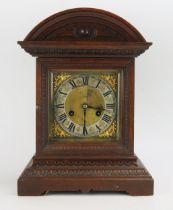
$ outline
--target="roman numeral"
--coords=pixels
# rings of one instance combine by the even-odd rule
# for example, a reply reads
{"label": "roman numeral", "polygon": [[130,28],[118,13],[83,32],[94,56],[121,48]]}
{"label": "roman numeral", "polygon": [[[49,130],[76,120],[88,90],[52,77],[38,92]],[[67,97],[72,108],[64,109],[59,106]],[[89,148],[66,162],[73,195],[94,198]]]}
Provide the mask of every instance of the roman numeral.
{"label": "roman numeral", "polygon": [[58,120],[63,122],[64,123],[66,121],[67,117],[65,113],[61,114],[59,117],[58,115]]}
{"label": "roman numeral", "polygon": [[101,81],[101,80],[99,80],[96,86],[97,89],[99,85]]}
{"label": "roman numeral", "polygon": [[96,127],[99,131],[100,133],[101,129],[97,124]]}
{"label": "roman numeral", "polygon": [[82,76],[83,82],[84,85],[88,85],[89,77],[87,76],[83,77]]}
{"label": "roman numeral", "polygon": [[77,87],[76,82],[75,84],[74,80],[70,80],[69,83],[72,87],[73,88]]}
{"label": "roman numeral", "polygon": [[106,109],[114,109],[115,108],[115,104],[106,104]]}
{"label": "roman numeral", "polygon": [[68,94],[61,91],[59,91],[60,94],[66,95]]}
{"label": "roman numeral", "polygon": [[104,114],[103,118],[101,119],[107,123],[111,122],[111,117],[105,114]]}
{"label": "roman numeral", "polygon": [[57,108],[64,108],[64,104],[59,104],[55,105],[56,107]]}
{"label": "roman numeral", "polygon": [[68,128],[70,132],[73,131],[74,133],[75,127],[74,123],[71,122],[71,123]]}
{"label": "roman numeral", "polygon": [[105,97],[112,93],[112,91],[110,90],[106,92],[102,95]]}
{"label": "roman numeral", "polygon": [[83,129],[83,134],[84,136],[88,134],[86,126],[84,126]]}

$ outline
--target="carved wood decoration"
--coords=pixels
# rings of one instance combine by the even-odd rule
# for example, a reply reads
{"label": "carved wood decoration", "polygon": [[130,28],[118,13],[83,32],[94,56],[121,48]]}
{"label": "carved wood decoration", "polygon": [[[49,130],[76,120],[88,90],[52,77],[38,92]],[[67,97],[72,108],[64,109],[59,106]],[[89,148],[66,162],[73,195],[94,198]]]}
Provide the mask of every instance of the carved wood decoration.
{"label": "carved wood decoration", "polygon": [[[134,58],[147,50],[151,44],[145,40],[141,34],[128,22],[116,15],[102,10],[86,8],[68,10],[61,12],[49,17],[39,24],[28,34],[24,40],[18,42],[23,49],[30,54],[37,57],[37,65],[36,69],[37,75],[36,134],[36,153],[18,179],[18,195],[41,195],[49,191],[79,191],[83,192],[98,191],[125,191],[132,195],[153,195],[153,179],[141,162],[134,153]],[[95,141],[91,142],[59,141],[50,141],[48,132],[49,130],[49,88],[50,84],[49,77],[49,71],[55,71],[58,73],[66,71],[73,72],[74,70],[80,72],[85,71],[92,72],[94,68],[101,71],[118,69],[122,75],[120,90],[121,94],[120,101],[120,109],[121,137],[119,141],[105,142],[107,141],[99,142]]]}

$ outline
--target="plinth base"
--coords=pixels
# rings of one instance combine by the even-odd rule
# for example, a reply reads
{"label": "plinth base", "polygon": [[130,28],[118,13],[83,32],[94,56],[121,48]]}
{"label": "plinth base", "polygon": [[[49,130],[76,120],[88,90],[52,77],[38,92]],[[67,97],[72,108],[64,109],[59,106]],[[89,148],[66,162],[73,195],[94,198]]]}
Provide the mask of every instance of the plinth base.
{"label": "plinth base", "polygon": [[138,158],[136,160],[80,160],[55,160],[35,161],[31,160],[18,180],[18,195],[31,195],[31,196],[44,194],[50,191],[68,192],[84,192],[84,193],[93,191],[96,192],[105,191],[109,192],[114,191],[124,191],[132,195],[153,195],[153,185],[154,181],[149,173]]}

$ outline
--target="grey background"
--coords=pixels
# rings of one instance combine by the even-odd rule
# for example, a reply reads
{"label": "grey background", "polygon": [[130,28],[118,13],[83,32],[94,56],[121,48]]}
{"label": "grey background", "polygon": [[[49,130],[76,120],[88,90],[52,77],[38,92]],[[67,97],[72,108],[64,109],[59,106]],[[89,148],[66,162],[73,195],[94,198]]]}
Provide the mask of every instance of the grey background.
{"label": "grey background", "polygon": [[[94,0],[75,0],[71,1],[49,0],[27,0],[5,1],[1,0],[0,9],[0,62],[1,66],[0,87],[0,150],[0,209],[6,210],[17,209],[43,209],[41,210],[54,208],[63,210],[68,209],[97,209],[101,210],[126,209],[131,209],[135,210],[139,209],[156,210],[162,209],[173,210],[173,205],[172,201],[173,195],[173,169],[172,165],[173,155],[173,122],[172,124],[173,113],[172,109],[173,105],[173,69],[172,65],[173,61],[173,28],[172,26],[173,14],[172,10],[173,4],[171,0],[148,0],[144,1],[134,0],[108,0],[104,1]],[[155,179],[155,195],[150,197],[132,197],[127,195],[117,194],[89,195],[67,195],[63,194],[59,195],[54,194],[41,197],[16,197],[16,180],[35,151],[35,59],[24,52],[16,43],[17,40],[22,40],[33,27],[41,21],[51,15],[62,10],[76,7],[92,7],[104,9],[113,12],[127,20],[139,30],[148,41],[152,41],[153,45],[147,52],[136,59],[135,125],[135,148],[136,154],[140,157]]]}

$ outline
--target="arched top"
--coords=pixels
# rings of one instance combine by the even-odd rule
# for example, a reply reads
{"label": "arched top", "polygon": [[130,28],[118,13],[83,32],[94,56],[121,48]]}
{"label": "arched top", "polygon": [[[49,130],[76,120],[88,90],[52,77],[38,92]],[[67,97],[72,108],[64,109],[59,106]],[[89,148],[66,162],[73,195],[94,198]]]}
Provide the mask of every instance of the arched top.
{"label": "arched top", "polygon": [[122,18],[116,15],[106,11],[98,9],[86,8],[78,8],[76,9],[72,9],[57,13],[49,17],[40,23],[28,34],[24,40],[18,42],[25,51],[29,53],[33,56],[42,57],[135,57],[139,55],[149,48],[151,43],[146,42],[142,35],[138,32],[136,28]]}
{"label": "arched top", "polygon": [[141,34],[137,31],[138,30],[125,20],[117,15],[111,13],[103,10],[90,8],[79,8],[75,9],[72,9],[57,13],[51,16],[44,20],[35,27],[26,37],[23,41],[78,41],[84,40],[103,41],[126,42],[145,42],[145,40]]}

